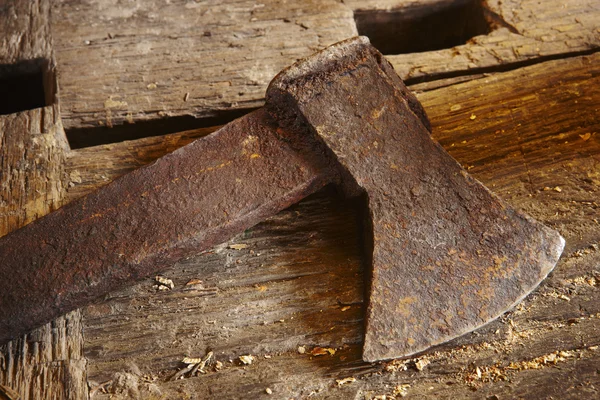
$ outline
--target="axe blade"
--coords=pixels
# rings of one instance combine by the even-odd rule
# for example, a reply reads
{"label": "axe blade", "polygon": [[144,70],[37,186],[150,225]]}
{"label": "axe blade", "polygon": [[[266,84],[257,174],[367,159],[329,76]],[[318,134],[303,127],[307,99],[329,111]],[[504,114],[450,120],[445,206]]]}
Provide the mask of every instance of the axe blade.
{"label": "axe blade", "polygon": [[424,111],[382,55],[370,45],[367,38],[356,38],[338,44],[285,70],[274,79],[267,92],[267,103],[294,110],[335,155],[344,171],[346,190],[351,193],[364,191],[368,204],[367,231],[367,253],[370,258],[372,271],[363,356],[364,361],[375,361],[412,355],[481,327],[513,307],[537,286],[555,266],[563,250],[564,240],[559,234],[510,207],[471,176],[431,138],[429,124]]}

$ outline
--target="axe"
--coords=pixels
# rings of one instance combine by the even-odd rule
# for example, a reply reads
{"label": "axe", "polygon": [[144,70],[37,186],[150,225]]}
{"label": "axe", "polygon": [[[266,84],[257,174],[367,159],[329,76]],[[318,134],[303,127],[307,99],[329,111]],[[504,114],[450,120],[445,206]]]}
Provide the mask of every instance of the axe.
{"label": "axe", "polygon": [[182,258],[206,250],[282,210],[328,184],[335,184],[347,196],[364,198],[364,245],[370,278],[363,359],[370,362],[412,355],[485,325],[518,303],[546,277],[559,259],[565,240],[557,233],[510,207],[473,178],[431,138],[429,122],[423,109],[382,55],[363,36],[340,42],[281,71],[268,86],[265,106],[227,125],[210,135],[195,141],[1,238],[0,243],[0,276],[6,284],[0,291],[0,343],[12,339],[62,314],[96,300],[111,291],[167,269]]}

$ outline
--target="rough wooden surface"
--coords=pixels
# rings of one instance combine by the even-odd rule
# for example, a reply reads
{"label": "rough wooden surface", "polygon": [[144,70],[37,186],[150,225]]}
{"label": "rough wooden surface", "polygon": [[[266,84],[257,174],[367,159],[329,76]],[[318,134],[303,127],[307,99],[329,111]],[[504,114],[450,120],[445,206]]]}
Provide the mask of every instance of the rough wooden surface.
{"label": "rough wooden surface", "polygon": [[131,3],[117,8],[112,2],[98,1],[83,2],[57,1],[53,10],[53,30],[57,60],[67,74],[61,75],[60,85],[63,92],[61,99],[63,120],[66,128],[97,127],[168,116],[191,115],[199,117],[214,116],[225,110],[254,108],[261,105],[267,83],[286,65],[323,47],[356,34],[351,10],[335,0],[290,2],[220,1],[197,2],[180,0],[166,2],[157,0]]}
{"label": "rough wooden surface", "polygon": [[[434,124],[434,137],[473,174],[510,203],[560,231],[568,239],[564,257],[553,274],[528,300],[498,321],[414,360],[369,365],[360,361],[364,283],[360,255],[356,205],[345,203],[329,188],[207,253],[184,261],[165,274],[176,286],[170,291],[156,290],[152,279],[110,296],[102,303],[74,313],[2,348],[0,359],[0,385],[17,390],[25,398],[85,398],[89,393],[92,398],[374,398],[378,396],[418,398],[598,398],[600,327],[600,269],[598,189],[600,185],[599,60],[599,9],[597,1],[482,1],[494,25],[490,33],[453,48],[417,54],[388,56],[404,78],[410,78]],[[415,0],[296,2],[205,2],[183,1],[119,2],[62,0],[50,3],[43,1],[0,3],[0,60],[3,65],[34,58],[57,59],[60,116],[71,138],[99,137],[99,142],[178,131],[182,128],[205,126],[188,132],[68,151],[56,106],[0,117],[1,235],[59,206],[212,130],[216,125],[262,103],[265,85],[281,67],[328,44],[355,34],[354,10],[414,10]],[[200,357],[211,349],[222,368],[211,362],[203,375],[168,381],[182,367],[183,356]],[[311,356],[316,346],[336,351],[325,355]],[[238,356],[253,354],[254,363],[245,366]],[[419,4],[437,10],[442,2],[429,0]],[[335,379],[356,378],[340,385]]]}
{"label": "rough wooden surface", "polygon": [[[4,235],[61,206],[65,190],[62,182],[66,155],[68,147],[56,106],[40,108],[0,117],[0,169],[0,235]],[[74,311],[20,338],[0,347],[0,384],[15,390],[25,399],[36,398],[78,399],[87,394],[81,318],[80,311]],[[2,277],[3,284],[10,284],[10,277]]]}
{"label": "rough wooden surface", "polygon": [[[62,183],[66,156],[69,149],[57,105],[48,106],[7,115],[0,115],[0,235],[4,235],[62,206],[66,191]],[[79,311],[75,311],[0,347],[0,398],[4,393],[4,387],[14,390],[25,399],[49,398],[64,399],[78,399],[87,395],[83,349],[81,315]],[[5,68],[0,69],[0,76],[7,71],[11,74],[30,71],[9,70],[12,65],[23,66],[23,62],[42,59],[47,61],[33,64],[35,68],[43,67],[45,90],[50,105],[54,101],[55,85],[52,79],[52,53],[49,23],[49,2],[41,0],[28,2],[1,2],[0,34],[0,62]],[[3,285],[10,284],[10,277],[2,276]],[[2,97],[15,95],[11,93],[2,93]]]}
{"label": "rough wooden surface", "polygon": [[[279,398],[302,398],[314,391],[316,398],[359,398],[392,393],[397,385],[409,383],[408,394],[482,398],[493,395],[505,398],[566,394],[572,398],[595,393],[600,382],[594,366],[600,359],[600,324],[599,213],[597,200],[600,187],[599,83],[600,55],[549,62],[423,93],[419,96],[432,120],[435,138],[478,178],[511,203],[557,229],[568,239],[565,256],[550,279],[526,302],[501,320],[423,357],[431,363],[421,372],[410,362],[406,371],[391,364],[364,364],[359,360],[362,329],[363,282],[357,243],[356,207],[343,203],[332,191],[325,191],[241,235],[231,243],[249,246],[240,250],[224,245],[207,254],[185,261],[165,275],[175,282],[175,290],[164,292],[153,289],[153,279],[111,296],[106,302],[86,309],[84,318],[89,376],[97,398],[103,398],[103,392],[172,398],[207,397],[237,398],[242,392],[251,397],[266,396],[267,386]],[[152,138],[75,151],[68,162],[67,171],[87,171],[80,186],[91,191],[95,176],[114,177],[188,141],[192,132],[180,137]],[[183,356],[200,357],[210,349],[225,366],[218,373],[211,367],[208,374],[169,383],[168,378],[182,367]],[[300,345],[309,351],[316,346],[336,349],[336,355],[315,357],[298,354]],[[258,359],[251,365],[243,367],[237,357],[250,353]],[[358,381],[337,388],[336,379],[355,376]],[[201,286],[185,286],[192,279],[202,279]],[[79,196],[84,192],[76,185],[69,190]]]}
{"label": "rough wooden surface", "polygon": [[[354,10],[402,10],[443,8],[439,4],[465,2],[457,0],[416,2],[412,0],[327,1],[271,2],[257,3],[253,1],[201,2],[177,0],[166,2],[156,0],[123,4],[103,1],[76,2],[63,0],[54,3],[52,24],[57,61],[62,70],[60,78],[62,114],[65,128],[82,143],[94,135],[111,136],[111,130],[88,131],[83,128],[112,126],[179,116],[227,118],[231,110],[250,109],[261,105],[267,83],[284,66],[323,47],[356,34]],[[598,48],[600,41],[600,6],[596,0],[551,1],[519,0],[481,2],[489,12],[491,34],[477,36],[464,45],[434,52],[388,56],[403,79],[428,80],[450,75],[464,75],[478,70],[511,65],[568,53],[591,51]],[[200,126],[203,122],[191,120],[189,126]],[[440,26],[440,35],[446,34]],[[391,36],[390,41],[400,40]]]}

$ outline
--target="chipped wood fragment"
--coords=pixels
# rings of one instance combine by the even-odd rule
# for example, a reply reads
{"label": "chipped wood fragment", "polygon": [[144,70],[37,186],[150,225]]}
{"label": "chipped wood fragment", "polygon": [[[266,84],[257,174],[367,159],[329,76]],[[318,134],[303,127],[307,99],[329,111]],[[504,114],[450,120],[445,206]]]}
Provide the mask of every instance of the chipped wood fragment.
{"label": "chipped wood fragment", "polygon": [[347,377],[345,378],[336,380],[337,386],[340,387],[347,384],[351,383],[356,382],[356,378],[352,377]]}
{"label": "chipped wood fragment", "polygon": [[152,287],[158,290],[171,290],[175,288],[174,284],[172,280],[159,275],[155,276],[155,280],[156,284]]}
{"label": "chipped wood fragment", "polygon": [[254,356],[250,355],[241,355],[243,356],[239,356],[239,360],[245,365],[251,365],[254,361],[255,360]]}
{"label": "chipped wood fragment", "polygon": [[240,250],[248,248],[248,246],[247,244],[232,244],[227,247],[231,248],[229,249]]}
{"label": "chipped wood fragment", "polygon": [[416,360],[415,363],[415,367],[418,371],[422,371],[425,367],[429,365],[431,361],[427,358],[426,357],[422,357],[422,358]]}
{"label": "chipped wood fragment", "polygon": [[321,356],[326,355],[328,354],[332,356],[335,355],[336,351],[335,349],[331,348],[314,347],[310,352],[311,355],[316,356]]}

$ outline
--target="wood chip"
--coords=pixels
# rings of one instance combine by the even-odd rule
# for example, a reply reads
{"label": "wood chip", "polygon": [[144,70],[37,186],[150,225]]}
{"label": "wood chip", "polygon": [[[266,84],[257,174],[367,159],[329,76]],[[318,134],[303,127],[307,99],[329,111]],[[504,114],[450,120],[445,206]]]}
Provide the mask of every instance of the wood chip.
{"label": "wood chip", "polygon": [[303,346],[299,346],[297,350],[299,354],[305,354],[306,350],[307,349]]}
{"label": "wood chip", "polygon": [[228,246],[230,249],[239,250],[241,250],[246,248],[249,246],[246,244],[233,244]]}
{"label": "wood chip", "polygon": [[[162,290],[171,290],[174,288],[174,284],[172,280],[164,277],[162,276],[156,276],[154,281],[158,284],[154,286],[158,286],[157,289]],[[164,288],[166,289],[160,289],[162,288],[160,287]]]}
{"label": "wood chip", "polygon": [[243,355],[239,357],[239,360],[245,365],[251,365],[254,361],[254,356],[250,355]]}
{"label": "wood chip", "polygon": [[194,285],[198,285],[203,283],[203,281],[199,279],[190,279],[186,284],[186,286]]}
{"label": "wood chip", "polygon": [[415,366],[418,371],[422,371],[427,365],[429,365],[431,361],[428,359],[424,357],[419,359],[415,362]]}
{"label": "wood chip", "polygon": [[583,141],[588,141],[591,137],[591,133],[587,132],[589,133],[581,134],[579,135]]}
{"label": "wood chip", "polygon": [[351,383],[356,382],[356,378],[352,377],[349,377],[345,378],[336,380],[337,385],[338,387]]}
{"label": "wood chip", "polygon": [[475,120],[476,119],[476,115],[475,114],[471,114],[470,118],[469,116],[470,120]]}
{"label": "wood chip", "polygon": [[394,389],[394,395],[396,396],[405,397],[408,393],[408,389],[410,388],[410,384],[399,384],[401,385],[397,385]]}
{"label": "wood chip", "polygon": [[329,354],[329,355],[333,356],[336,352],[336,350],[332,348],[328,348],[316,347],[311,350],[310,354],[314,356],[321,356]]}
{"label": "wood chip", "polygon": [[270,395],[274,393],[273,392],[270,388],[266,388],[265,390],[266,394]]}

